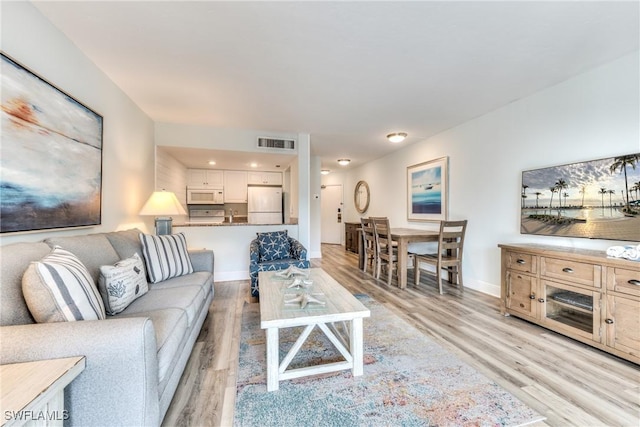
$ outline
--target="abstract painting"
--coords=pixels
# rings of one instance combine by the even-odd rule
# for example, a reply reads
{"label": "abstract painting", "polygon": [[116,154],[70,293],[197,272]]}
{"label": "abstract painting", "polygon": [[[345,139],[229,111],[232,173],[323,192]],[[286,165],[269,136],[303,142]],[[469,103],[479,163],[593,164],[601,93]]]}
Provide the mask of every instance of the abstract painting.
{"label": "abstract painting", "polygon": [[408,220],[413,221],[439,221],[447,219],[448,192],[448,156],[407,167],[407,204]]}
{"label": "abstract painting", "polygon": [[103,121],[102,117],[2,53],[1,71],[2,141],[0,149],[0,232],[4,233],[99,225],[101,220],[102,139]]}
{"label": "abstract painting", "polygon": [[530,170],[522,172],[521,197],[521,233],[553,236],[632,241],[640,241],[640,153],[635,153],[607,158]]}

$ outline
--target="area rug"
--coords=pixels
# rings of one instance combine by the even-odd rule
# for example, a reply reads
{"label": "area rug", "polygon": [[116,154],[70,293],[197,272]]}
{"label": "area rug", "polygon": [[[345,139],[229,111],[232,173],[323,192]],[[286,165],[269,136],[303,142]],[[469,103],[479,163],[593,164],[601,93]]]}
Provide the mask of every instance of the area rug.
{"label": "area rug", "polygon": [[[371,310],[371,318],[364,318],[364,375],[354,378],[349,370],[280,382],[279,391],[266,391],[266,367],[265,331],[260,328],[259,304],[246,304],[243,313],[234,426],[256,426],[457,426],[519,426],[545,419],[509,393],[430,339],[396,315],[368,296],[358,295],[359,299]],[[316,328],[291,364],[290,369],[311,363],[345,360],[322,333]],[[300,334],[300,328],[280,330],[280,354],[281,360]]]}

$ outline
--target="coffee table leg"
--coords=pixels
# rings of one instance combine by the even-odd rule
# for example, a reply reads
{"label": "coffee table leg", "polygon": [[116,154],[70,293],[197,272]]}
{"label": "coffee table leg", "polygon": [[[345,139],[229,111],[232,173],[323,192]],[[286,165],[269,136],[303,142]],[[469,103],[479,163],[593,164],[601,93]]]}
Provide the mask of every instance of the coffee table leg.
{"label": "coffee table leg", "polygon": [[266,328],[267,370],[267,391],[275,391],[279,389],[279,376],[278,372],[279,364],[279,328]]}
{"label": "coffee table leg", "polygon": [[350,348],[353,360],[353,366],[352,370],[353,376],[359,376],[363,374],[363,318],[356,318],[352,320],[352,325],[350,337]]}

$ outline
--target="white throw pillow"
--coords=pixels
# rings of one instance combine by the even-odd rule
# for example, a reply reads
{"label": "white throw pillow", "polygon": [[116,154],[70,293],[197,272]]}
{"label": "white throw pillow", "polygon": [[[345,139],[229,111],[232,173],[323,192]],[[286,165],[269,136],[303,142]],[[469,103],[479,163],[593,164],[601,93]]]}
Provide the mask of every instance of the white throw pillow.
{"label": "white throw pillow", "polygon": [[31,262],[24,274],[22,280],[22,288],[24,297],[31,314],[38,323],[105,319],[105,309],[98,291],[87,269],[74,254],[56,246],[51,252],[39,261]]}
{"label": "white throw pillow", "polygon": [[194,270],[187,250],[186,239],[183,233],[157,236],[153,235],[140,234],[140,238],[143,248],[143,253],[150,283],[157,283],[170,278],[192,273]]}
{"label": "white throw pillow", "polygon": [[146,278],[143,262],[139,255],[136,252],[132,257],[120,261],[113,265],[101,266],[98,287],[104,303],[107,314],[112,315],[122,312],[132,302],[137,298],[145,294],[148,290],[148,284]]}

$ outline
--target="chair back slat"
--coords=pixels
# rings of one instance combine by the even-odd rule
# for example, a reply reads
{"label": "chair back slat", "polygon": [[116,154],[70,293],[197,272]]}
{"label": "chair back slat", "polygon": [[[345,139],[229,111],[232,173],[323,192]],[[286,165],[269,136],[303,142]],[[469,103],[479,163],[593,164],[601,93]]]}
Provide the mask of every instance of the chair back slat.
{"label": "chair back slat", "polygon": [[390,227],[389,225],[389,221],[387,217],[371,217],[370,219],[373,224],[374,233],[376,241],[376,247],[379,252],[386,253],[392,253],[392,245],[388,235]]}
{"label": "chair back slat", "polygon": [[451,258],[461,258],[466,230],[467,220],[461,221],[442,221],[440,224],[440,232],[438,250],[438,257],[445,256]]}

